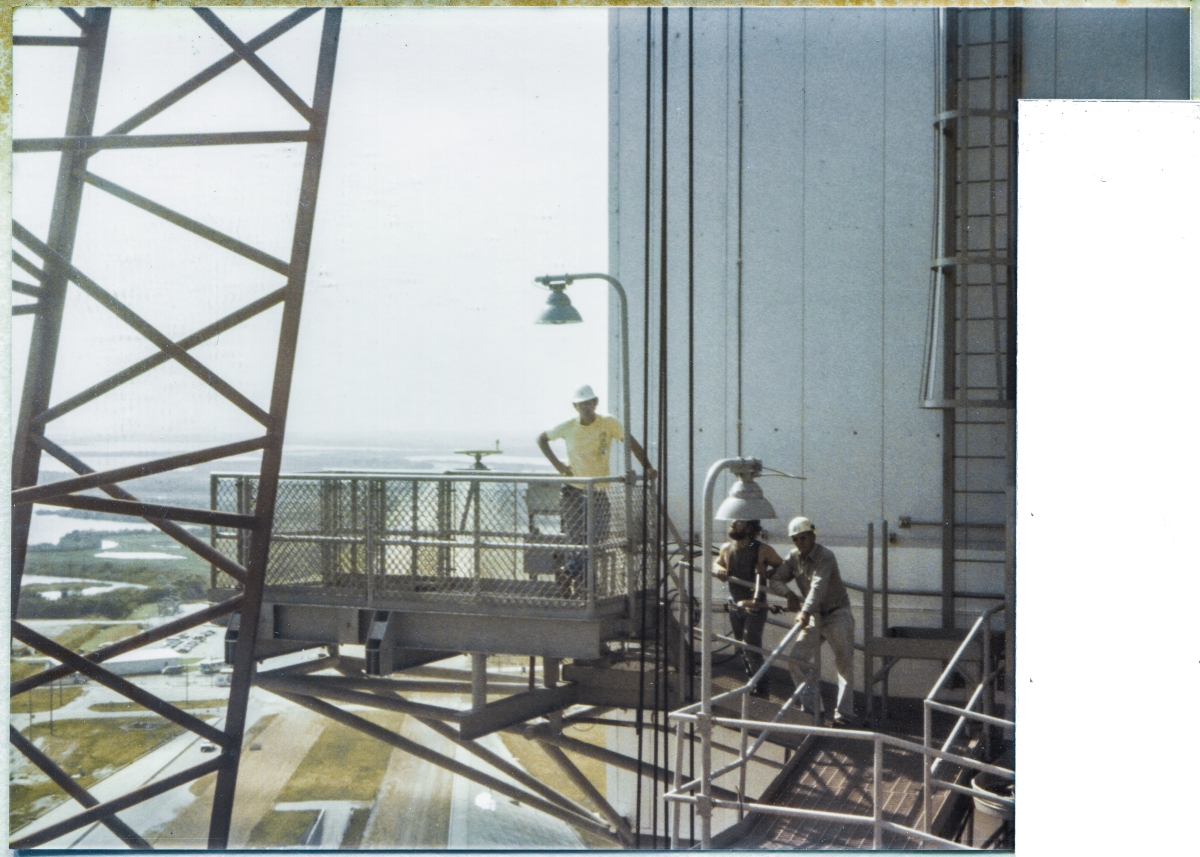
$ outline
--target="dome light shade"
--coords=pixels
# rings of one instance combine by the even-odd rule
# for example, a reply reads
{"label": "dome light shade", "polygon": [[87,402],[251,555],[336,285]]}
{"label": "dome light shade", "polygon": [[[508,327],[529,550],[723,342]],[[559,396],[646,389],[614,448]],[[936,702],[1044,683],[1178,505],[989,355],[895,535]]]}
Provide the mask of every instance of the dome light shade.
{"label": "dome light shade", "polygon": [[760,486],[744,473],[743,478],[736,481],[730,490],[729,495],[721,504],[713,517],[718,520],[764,520],[775,519],[777,515],[770,502],[766,500]]}
{"label": "dome light shade", "polygon": [[547,307],[537,319],[536,324],[570,324],[582,322],[582,317],[573,306],[569,298],[564,292],[566,283],[549,283],[548,286],[551,290],[551,294],[547,301]]}

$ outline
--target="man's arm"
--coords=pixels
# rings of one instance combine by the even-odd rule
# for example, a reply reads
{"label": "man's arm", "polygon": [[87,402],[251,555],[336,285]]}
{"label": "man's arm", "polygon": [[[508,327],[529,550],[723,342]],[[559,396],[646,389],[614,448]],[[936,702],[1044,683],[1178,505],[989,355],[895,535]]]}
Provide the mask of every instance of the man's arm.
{"label": "man's arm", "polygon": [[781,566],[784,561],[778,554],[773,547],[763,541],[760,545],[758,560],[758,573],[765,577],[769,577],[773,576],[773,572]]}
{"label": "man's arm", "polygon": [[800,607],[800,597],[786,584],[794,578],[794,571],[791,557],[779,561],[779,565],[775,567],[772,574],[768,579],[768,588],[773,594],[787,597],[787,611],[796,612]]}
{"label": "man's arm", "polygon": [[720,548],[717,558],[713,561],[713,569],[719,579],[724,582],[728,579],[727,562],[727,557],[728,543]]}
{"label": "man's arm", "polygon": [[644,450],[635,437],[631,433],[628,438],[630,449],[639,462],[643,466],[647,480],[653,480],[657,477],[657,472],[650,464]]}
{"label": "man's arm", "polygon": [[568,476],[573,475],[570,467],[562,463],[553,452],[550,446],[550,440],[547,433],[543,432],[538,437],[536,442],[539,448],[552,465],[561,475]]}
{"label": "man's arm", "polygon": [[797,617],[797,622],[806,622],[810,616],[819,611],[831,578],[837,573],[836,559],[831,552],[826,551],[818,558],[814,558],[813,574],[808,593],[801,610]]}

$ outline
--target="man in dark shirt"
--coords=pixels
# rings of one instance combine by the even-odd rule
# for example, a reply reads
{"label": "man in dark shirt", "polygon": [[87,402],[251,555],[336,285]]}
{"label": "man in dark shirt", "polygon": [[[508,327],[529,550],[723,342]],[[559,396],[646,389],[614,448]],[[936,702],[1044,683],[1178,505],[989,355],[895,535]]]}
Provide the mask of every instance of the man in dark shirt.
{"label": "man in dark shirt", "polygon": [[[748,675],[753,676],[763,664],[764,658],[760,652],[767,613],[766,596],[771,574],[783,561],[771,546],[760,541],[761,526],[759,521],[732,521],[728,534],[731,541],[723,545],[713,566],[719,579],[728,584],[730,597],[728,609],[734,638],[756,648],[742,648],[742,658]],[[764,676],[751,692],[756,696],[769,697],[769,683]]]}
{"label": "man in dark shirt", "polygon": [[[815,714],[821,714],[818,659],[821,642],[828,641],[833,651],[838,679],[838,693],[833,726],[848,726],[854,722],[853,706],[854,620],[847,591],[841,579],[836,558],[832,551],[816,543],[816,528],[808,517],[796,517],[789,524],[788,532],[795,548],[775,571],[771,585],[772,592],[788,596],[788,609],[797,611],[795,623],[802,627],[791,651],[789,668],[804,706]],[[799,588],[803,603],[785,584],[794,580]]]}

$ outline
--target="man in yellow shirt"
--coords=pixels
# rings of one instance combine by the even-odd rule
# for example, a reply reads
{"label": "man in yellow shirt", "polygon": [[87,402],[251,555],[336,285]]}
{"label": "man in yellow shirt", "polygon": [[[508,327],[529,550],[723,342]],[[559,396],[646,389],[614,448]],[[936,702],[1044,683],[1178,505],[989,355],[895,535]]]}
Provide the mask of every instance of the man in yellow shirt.
{"label": "man in yellow shirt", "polygon": [[[576,391],[573,401],[577,416],[539,435],[536,442],[553,467],[562,475],[584,478],[606,477],[610,475],[610,453],[612,441],[625,441],[622,424],[612,416],[596,413],[599,399],[588,384]],[[562,485],[560,509],[562,530],[574,544],[587,544],[587,494],[583,483]],[[595,506],[593,539],[597,542],[607,536],[611,515],[607,491],[598,485],[593,494]],[[644,449],[632,435],[628,438],[630,450],[643,467],[648,481],[656,478],[657,472],[648,462]],[[568,561],[566,571],[570,577],[579,580],[586,569],[586,552],[581,552]],[[549,445],[552,440],[565,440],[567,451],[567,465],[557,457]]]}

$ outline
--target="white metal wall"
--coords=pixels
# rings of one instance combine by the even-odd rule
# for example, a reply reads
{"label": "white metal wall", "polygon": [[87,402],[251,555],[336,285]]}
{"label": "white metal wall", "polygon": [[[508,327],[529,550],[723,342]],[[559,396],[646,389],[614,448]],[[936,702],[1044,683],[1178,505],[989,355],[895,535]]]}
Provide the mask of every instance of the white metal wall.
{"label": "white metal wall", "polygon": [[[694,481],[697,504],[704,473],[713,460],[738,454],[738,267],[740,198],[742,453],[807,480],[767,479],[764,484],[782,519],[802,512],[815,518],[825,541],[862,540],[867,521],[904,515],[931,521],[940,517],[940,413],[917,407],[927,308],[933,208],[934,16],[929,10],[720,9],[694,11],[694,113],[691,139],[694,163]],[[657,414],[660,307],[661,17],[641,9],[614,12],[612,39],[612,269],[630,289],[635,433],[643,434],[642,379],[648,356],[650,413]],[[682,529],[687,527],[688,345],[688,14],[670,12],[667,54],[667,402],[671,512]],[[650,26],[650,244],[646,245],[647,22]],[[644,300],[648,254],[650,301]]]}
{"label": "white metal wall", "polygon": [[1187,99],[1189,95],[1189,13],[1187,9],[1141,9],[1028,9],[1023,11],[1024,84],[1021,97],[1031,99]]}
{"label": "white metal wall", "polygon": [[[814,517],[825,541],[861,541],[868,520],[940,519],[940,413],[917,407],[927,305],[933,211],[934,11],[918,9],[744,9],[669,10],[666,59],[666,438],[671,513],[682,530],[688,528],[688,434],[696,439],[692,478],[697,507],[704,473],[715,459],[738,454],[739,391],[742,416],[740,452],[808,480],[767,479],[764,484],[782,519],[801,512]],[[634,432],[657,453],[659,426],[643,423],[645,411],[658,414],[661,305],[662,18],[659,10],[614,10],[611,27],[611,269],[630,290]],[[1188,98],[1188,12],[1182,9],[1030,10],[1023,11],[1024,97],[1089,98]],[[691,356],[689,361],[689,139],[691,144],[693,270]],[[689,19],[692,29],[694,104],[689,138]],[[619,389],[618,349],[612,347],[611,390]],[[902,545],[924,534],[932,545],[935,529],[904,531]],[[689,427],[689,367],[694,381],[694,423]],[[742,336],[739,386],[738,329],[740,295]]]}

